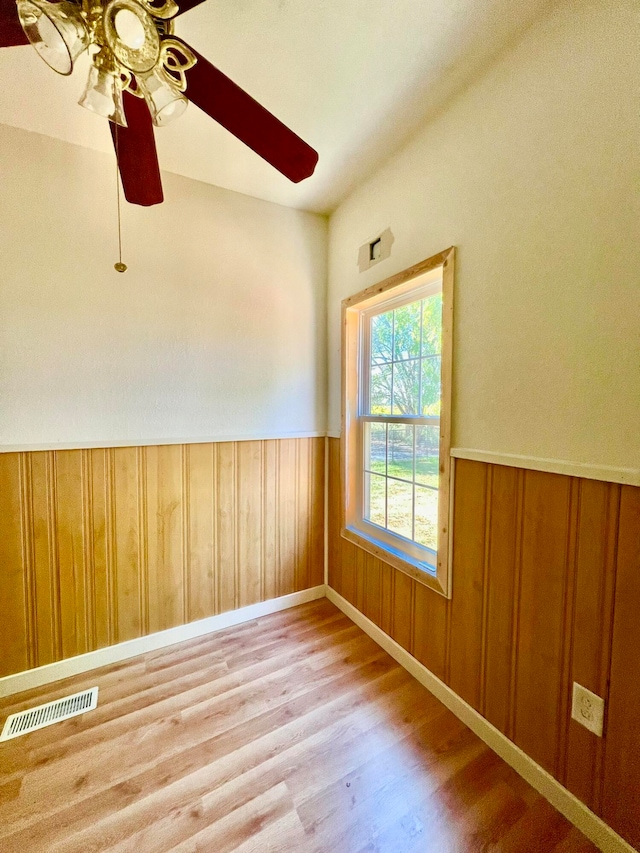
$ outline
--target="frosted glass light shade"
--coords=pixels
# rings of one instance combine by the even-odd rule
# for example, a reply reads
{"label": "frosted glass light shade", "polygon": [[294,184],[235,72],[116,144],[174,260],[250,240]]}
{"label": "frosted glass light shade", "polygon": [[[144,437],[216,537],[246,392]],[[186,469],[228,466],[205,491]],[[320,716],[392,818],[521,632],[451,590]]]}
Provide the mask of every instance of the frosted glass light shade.
{"label": "frosted glass light shade", "polygon": [[32,45],[46,64],[59,74],[66,76],[71,74],[76,59],[89,45],[89,36],[78,6],[65,0],[61,2],[48,2],[48,0],[18,0],[17,7],[21,24],[26,35]]}
{"label": "frosted glass light shade", "polygon": [[90,69],[86,87],[84,92],[78,103],[87,109],[123,127],[127,127],[123,104],[122,90],[115,75],[101,67],[92,64]]}
{"label": "frosted glass light shade", "polygon": [[165,126],[178,117],[185,111],[188,105],[188,100],[181,92],[170,84],[164,74],[156,69],[144,76],[139,75],[135,78],[145,98],[151,114],[153,122],[156,126]]}

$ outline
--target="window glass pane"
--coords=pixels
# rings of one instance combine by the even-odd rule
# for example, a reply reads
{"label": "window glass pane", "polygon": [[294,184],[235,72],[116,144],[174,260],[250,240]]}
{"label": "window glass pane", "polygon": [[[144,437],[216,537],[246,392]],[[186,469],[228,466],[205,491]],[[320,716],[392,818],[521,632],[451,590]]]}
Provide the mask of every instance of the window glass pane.
{"label": "window glass pane", "polygon": [[386,474],[386,424],[374,423],[365,422],[365,468],[370,471],[382,474]]}
{"label": "window glass pane", "polygon": [[430,548],[435,551],[437,550],[438,506],[438,491],[416,485],[415,490],[415,542]]}
{"label": "window glass pane", "polygon": [[442,325],[442,294],[438,293],[423,300],[422,341],[422,355],[441,354]]}
{"label": "window glass pane", "polygon": [[439,484],[439,426],[416,426],[416,483],[432,487],[437,489]]}
{"label": "window glass pane", "polygon": [[373,317],[371,321],[371,364],[374,365],[392,362],[393,350],[393,311],[389,311]]}
{"label": "window glass pane", "polygon": [[369,407],[366,414],[388,417],[391,422],[381,423],[364,422],[361,481],[363,520],[433,551],[437,549],[438,523],[439,451],[440,428],[437,420],[429,425],[392,423],[394,416],[422,416],[439,419],[441,404],[442,294],[439,293],[370,317]]}
{"label": "window glass pane", "polygon": [[409,539],[413,537],[413,484],[388,479],[387,515],[388,513],[387,525],[388,529]]}
{"label": "window glass pane", "polygon": [[392,368],[391,364],[390,366],[372,367],[371,372],[371,378],[369,414],[380,415],[391,415]]}
{"label": "window glass pane", "polygon": [[365,473],[364,488],[364,517],[369,521],[385,528],[386,479],[384,476],[369,473]]}
{"label": "window glass pane", "polygon": [[413,482],[413,453],[414,429],[413,425],[395,424],[388,424],[388,475]]}
{"label": "window glass pane", "polygon": [[427,416],[439,416],[441,407],[441,356],[432,356],[422,359],[422,366],[421,389],[422,398],[421,403],[421,414]]}
{"label": "window glass pane", "polygon": [[403,360],[420,357],[420,330],[421,302],[417,301],[403,306],[395,310],[394,352],[394,360]]}
{"label": "window glass pane", "polygon": [[408,361],[394,362],[393,367],[393,414],[415,415],[419,414],[419,374],[420,364],[419,359]]}

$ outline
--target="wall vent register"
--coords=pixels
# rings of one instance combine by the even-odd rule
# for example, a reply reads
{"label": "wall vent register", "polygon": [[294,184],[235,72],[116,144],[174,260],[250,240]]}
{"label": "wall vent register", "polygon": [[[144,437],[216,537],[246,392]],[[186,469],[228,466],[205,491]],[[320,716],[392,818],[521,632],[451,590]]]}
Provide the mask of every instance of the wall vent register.
{"label": "wall vent register", "polygon": [[88,690],[30,709],[11,715],[5,722],[0,741],[6,741],[96,709],[97,705],[99,687],[95,687]]}

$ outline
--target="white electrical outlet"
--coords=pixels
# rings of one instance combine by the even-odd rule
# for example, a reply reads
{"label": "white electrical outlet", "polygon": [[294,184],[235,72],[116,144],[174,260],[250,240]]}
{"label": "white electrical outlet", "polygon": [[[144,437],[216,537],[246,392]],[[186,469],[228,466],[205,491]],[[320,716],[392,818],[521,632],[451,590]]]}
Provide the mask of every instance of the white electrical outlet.
{"label": "white electrical outlet", "polygon": [[573,687],[572,718],[584,726],[599,737],[603,736],[604,714],[605,703],[603,699],[579,684],[574,682]]}

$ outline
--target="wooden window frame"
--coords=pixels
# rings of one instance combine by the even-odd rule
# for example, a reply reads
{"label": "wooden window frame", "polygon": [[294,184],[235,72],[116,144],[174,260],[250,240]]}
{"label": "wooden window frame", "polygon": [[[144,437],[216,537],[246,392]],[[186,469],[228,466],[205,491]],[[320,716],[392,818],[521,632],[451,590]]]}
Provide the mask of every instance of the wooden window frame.
{"label": "wooden window frame", "polygon": [[[451,596],[450,547],[450,523],[452,494],[451,428],[453,346],[453,306],[455,247],[450,248],[342,301],[342,380],[341,485],[342,537],[446,597]],[[438,545],[434,573],[420,568],[413,554],[401,552],[392,534],[382,536],[378,530],[375,539],[363,532],[362,501],[363,453],[360,404],[362,393],[362,323],[380,303],[393,301],[394,305],[410,301],[411,292],[419,292],[442,277],[441,412],[440,416],[439,459]],[[428,423],[429,418],[399,416],[397,423]],[[367,420],[374,421],[376,416],[365,416]]]}

